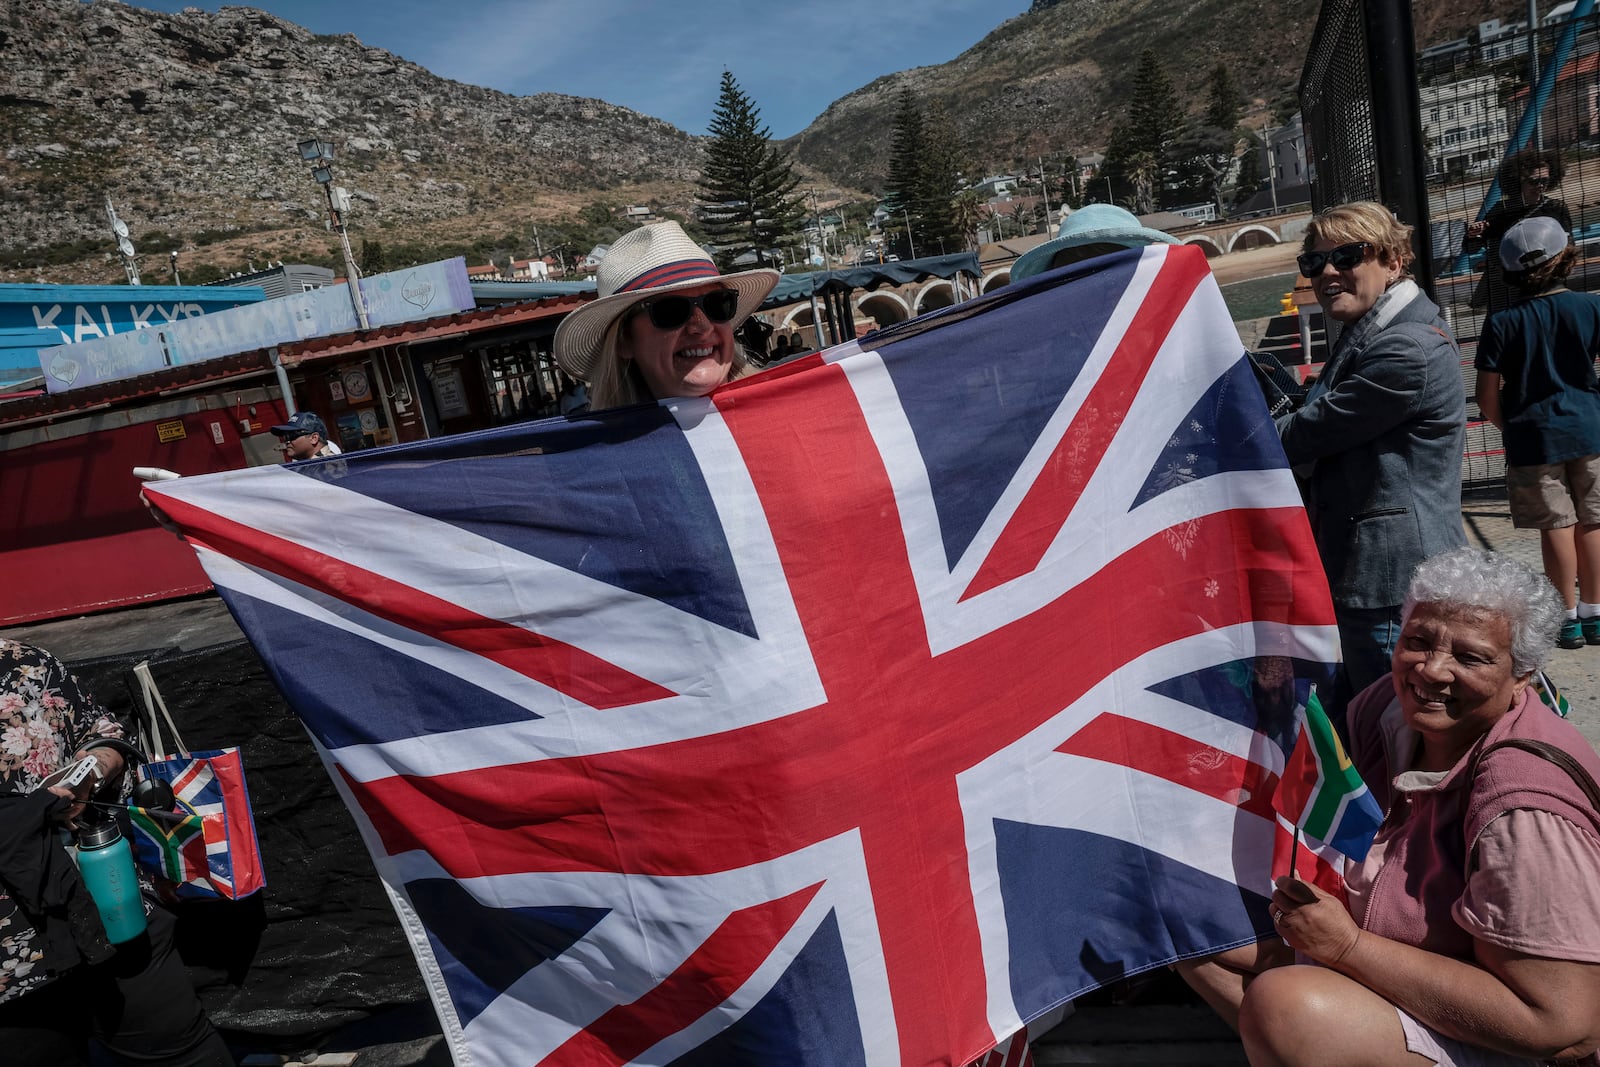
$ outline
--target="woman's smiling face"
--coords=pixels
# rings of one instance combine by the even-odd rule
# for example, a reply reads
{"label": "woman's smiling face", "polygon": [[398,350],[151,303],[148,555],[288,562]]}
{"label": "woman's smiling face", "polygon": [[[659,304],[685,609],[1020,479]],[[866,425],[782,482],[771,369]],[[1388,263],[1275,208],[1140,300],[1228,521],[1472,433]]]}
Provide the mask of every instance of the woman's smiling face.
{"label": "woman's smiling face", "polygon": [[[698,305],[681,327],[663,330],[653,325],[648,314],[641,310],[629,316],[623,325],[618,352],[620,358],[634,361],[651,393],[657,399],[706,395],[726,380],[733,366],[735,347],[732,324],[712,322]],[[674,296],[696,297],[727,287],[719,280],[700,286],[672,292]]]}
{"label": "woman's smiling face", "polygon": [[1508,711],[1529,681],[1514,674],[1511,651],[1511,626],[1505,616],[1488,610],[1425,602],[1415,606],[1404,625],[1392,657],[1392,678],[1407,725],[1423,739],[1425,770],[1447,769]]}
{"label": "woman's smiling face", "polygon": [[[1329,261],[1316,277],[1311,279],[1313,290],[1324,311],[1330,318],[1346,323],[1356,322],[1368,312],[1391,284],[1399,278],[1401,271],[1398,263],[1384,264],[1377,249],[1373,249],[1355,266],[1340,270]],[[1317,241],[1310,251],[1329,252],[1346,242],[1324,238]]]}

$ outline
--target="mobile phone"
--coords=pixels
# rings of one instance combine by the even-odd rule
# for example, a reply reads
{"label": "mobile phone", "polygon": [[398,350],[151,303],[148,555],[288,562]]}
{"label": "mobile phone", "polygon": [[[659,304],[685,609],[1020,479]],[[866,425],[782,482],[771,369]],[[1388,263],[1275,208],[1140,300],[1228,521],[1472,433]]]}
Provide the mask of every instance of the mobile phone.
{"label": "mobile phone", "polygon": [[81,784],[96,770],[98,763],[93,755],[84,757],[75,763],[54,772],[46,777],[39,788],[43,789],[57,786],[71,790]]}

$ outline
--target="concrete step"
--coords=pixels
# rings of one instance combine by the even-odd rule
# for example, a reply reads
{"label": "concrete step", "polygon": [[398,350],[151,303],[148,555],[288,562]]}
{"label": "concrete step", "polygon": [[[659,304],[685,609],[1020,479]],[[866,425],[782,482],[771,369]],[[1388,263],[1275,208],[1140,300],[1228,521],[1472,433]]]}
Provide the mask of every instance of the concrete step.
{"label": "concrete step", "polygon": [[1082,1005],[1058,1026],[1033,1042],[1034,1058],[1038,1067],[1057,1065],[1117,1064],[1121,1067],[1232,1067],[1248,1064],[1237,1036],[1207,1007],[1200,1004]]}

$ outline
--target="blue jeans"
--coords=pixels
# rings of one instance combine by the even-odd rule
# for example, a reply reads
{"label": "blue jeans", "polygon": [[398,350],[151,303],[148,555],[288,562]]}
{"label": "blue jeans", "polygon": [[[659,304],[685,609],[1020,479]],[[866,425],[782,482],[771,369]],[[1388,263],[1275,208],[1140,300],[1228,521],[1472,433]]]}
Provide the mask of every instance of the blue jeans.
{"label": "blue jeans", "polygon": [[1402,605],[1389,607],[1369,609],[1335,607],[1335,614],[1343,651],[1343,662],[1335,677],[1331,699],[1324,702],[1324,707],[1343,740],[1349,745],[1345,724],[1345,710],[1352,698],[1378,679],[1391,674],[1391,656],[1400,634]]}

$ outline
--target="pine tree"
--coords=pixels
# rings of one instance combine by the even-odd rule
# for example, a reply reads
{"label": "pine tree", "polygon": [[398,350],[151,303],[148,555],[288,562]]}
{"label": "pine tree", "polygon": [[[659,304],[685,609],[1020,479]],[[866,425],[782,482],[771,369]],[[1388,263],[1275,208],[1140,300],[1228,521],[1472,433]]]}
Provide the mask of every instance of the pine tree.
{"label": "pine tree", "polygon": [[918,205],[912,216],[921,220],[922,230],[920,235],[925,255],[941,254],[966,249],[955,200],[962,186],[964,174],[970,167],[952,124],[944,110],[936,104],[929,108],[924,118],[925,150],[920,179]]}
{"label": "pine tree", "polygon": [[924,256],[965,248],[967,243],[956,202],[966,164],[965,154],[946,115],[938,107],[925,114],[909,88],[903,88],[899,98],[890,149],[888,188],[885,204],[896,222],[910,221],[911,247]]}
{"label": "pine tree", "polygon": [[1133,128],[1138,139],[1138,149],[1161,158],[1173,139],[1182,129],[1184,121],[1172,83],[1156,53],[1147,48],[1140,55],[1130,107]]}
{"label": "pine tree", "polygon": [[1208,104],[1200,123],[1188,129],[1172,142],[1171,151],[1182,185],[1196,195],[1204,196],[1215,204],[1219,216],[1225,213],[1222,188],[1233,168],[1241,137],[1238,129],[1239,98],[1226,65],[1219,63],[1208,76]]}
{"label": "pine tree", "polygon": [[783,261],[775,246],[792,239],[801,227],[805,213],[798,197],[792,195],[799,182],[788,155],[771,143],[771,129],[762,124],[758,106],[744,93],[729,70],[722,73],[721,94],[708,130],[712,138],[707,148],[707,159],[699,183],[698,199],[702,226],[716,246],[719,264],[727,270],[735,259],[753,250],[759,266],[776,265]]}
{"label": "pine tree", "polygon": [[1141,53],[1127,114],[1114,127],[1107,153],[1107,169],[1114,178],[1132,188],[1135,214],[1145,214],[1159,206],[1162,179],[1171,162],[1169,149],[1184,130],[1184,122],[1171,81],[1155,52],[1147,49]]}
{"label": "pine tree", "polygon": [[922,111],[910,89],[902,88],[898,101],[891,139],[885,207],[894,215],[908,215],[917,200],[922,163],[927,151],[927,138]]}
{"label": "pine tree", "polygon": [[1219,62],[1208,77],[1208,103],[1204,119],[1206,125],[1231,130],[1239,125],[1241,98],[1226,64]]}

